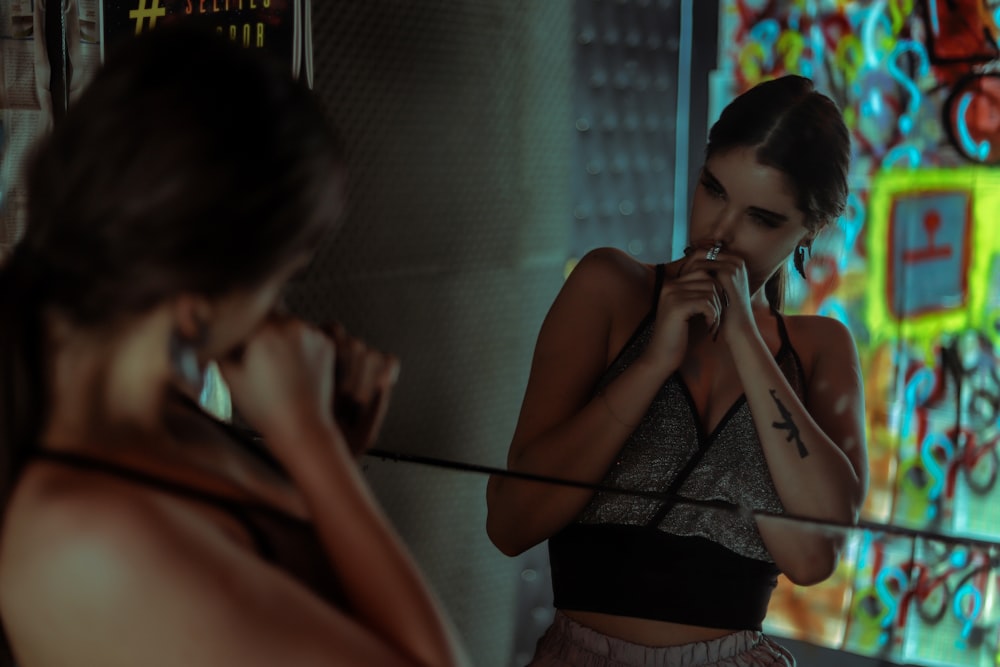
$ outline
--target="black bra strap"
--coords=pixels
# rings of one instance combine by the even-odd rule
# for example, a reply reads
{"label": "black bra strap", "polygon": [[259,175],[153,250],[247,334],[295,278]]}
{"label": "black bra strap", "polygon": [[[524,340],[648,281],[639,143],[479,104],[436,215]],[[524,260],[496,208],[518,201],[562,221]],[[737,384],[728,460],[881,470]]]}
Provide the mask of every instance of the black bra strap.
{"label": "black bra strap", "polygon": [[776,319],[779,334],[783,347],[791,347],[790,341],[783,316],[776,310],[772,310],[773,313]]}
{"label": "black bra strap", "polygon": [[[682,484],[693,471],[711,445],[711,441],[708,441],[695,453],[678,475],[671,483],[666,492],[667,496],[674,497]],[[654,318],[658,307],[659,298],[665,277],[665,264],[656,264],[656,280],[653,294],[652,313]],[[655,528],[674,505],[676,501],[668,500],[663,503],[660,509],[647,525]]]}
{"label": "black bra strap", "polygon": [[660,294],[663,285],[665,274],[665,265],[661,263],[655,266],[656,275],[655,284],[652,297],[651,311],[654,316],[657,312]]}
{"label": "black bra strap", "polygon": [[234,504],[228,508],[229,513],[240,522],[244,529],[250,537],[256,551],[261,558],[271,563],[276,562],[276,555],[275,550],[265,533],[252,519],[248,513],[248,508],[238,504]]}
{"label": "black bra strap", "polygon": [[287,473],[278,461],[268,450],[259,434],[247,428],[242,428],[232,423],[220,419],[205,410],[199,403],[189,396],[176,390],[172,395],[187,407],[212,423],[227,434],[240,448],[258,459],[277,473],[287,478]]}

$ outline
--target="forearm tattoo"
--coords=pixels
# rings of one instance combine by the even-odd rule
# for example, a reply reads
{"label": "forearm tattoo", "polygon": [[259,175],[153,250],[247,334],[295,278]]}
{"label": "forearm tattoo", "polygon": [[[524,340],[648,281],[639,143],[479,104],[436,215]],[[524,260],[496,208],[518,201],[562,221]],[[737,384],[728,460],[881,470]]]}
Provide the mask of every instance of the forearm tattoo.
{"label": "forearm tattoo", "polygon": [[789,431],[786,441],[790,442],[794,439],[797,445],[798,451],[801,458],[806,458],[809,454],[802,440],[799,427],[794,423],[791,413],[783,404],[776,394],[775,390],[771,389],[770,393],[785,421],[781,422],[774,421],[772,424],[776,429]]}

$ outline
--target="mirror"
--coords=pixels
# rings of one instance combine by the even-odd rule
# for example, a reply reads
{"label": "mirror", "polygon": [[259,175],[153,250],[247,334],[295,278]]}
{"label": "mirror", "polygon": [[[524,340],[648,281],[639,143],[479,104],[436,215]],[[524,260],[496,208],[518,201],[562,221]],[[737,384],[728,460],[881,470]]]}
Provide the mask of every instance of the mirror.
{"label": "mirror", "polygon": [[[296,309],[323,318],[337,315],[404,359],[401,383],[381,447],[422,461],[368,460],[368,475],[480,655],[507,655],[498,636],[518,632],[518,651],[532,650],[524,637],[547,625],[544,546],[513,562],[497,554],[485,537],[485,475],[461,467],[503,468],[540,324],[572,261],[594,246],[614,245],[648,262],[671,258],[682,244],[687,197],[698,169],[708,120],[741,89],[782,70],[812,75],[837,100],[854,135],[854,178],[847,213],[815,246],[807,283],[792,281],[792,308],[837,317],[854,330],[867,374],[872,483],[865,515],[870,524],[848,536],[845,564],[829,582],[811,589],[778,588],[768,617],[784,634],[887,659],[985,664],[993,620],[975,598],[991,589],[995,461],[993,431],[961,447],[917,442],[913,424],[923,420],[940,433],[973,409],[984,426],[997,424],[995,307],[975,300],[998,283],[992,249],[970,260],[966,308],[954,308],[957,282],[936,293],[938,312],[872,316],[866,307],[880,298],[877,261],[905,243],[962,247],[962,239],[921,222],[895,239],[888,237],[893,200],[914,198],[946,177],[928,167],[965,165],[940,135],[934,77],[947,87],[950,75],[929,69],[929,41],[921,14],[866,13],[871,3],[857,2],[796,12],[794,2],[736,13],[734,3],[577,0],[516,5],[488,1],[414,7],[386,0],[361,8],[351,2],[314,7],[317,88],[350,143],[355,180],[353,205],[340,232],[322,248],[308,284],[293,294]],[[945,264],[906,265],[893,278],[900,294],[917,299],[930,271],[945,276]],[[873,179],[880,165],[921,167],[919,184]],[[951,185],[991,197],[983,172],[963,171]],[[940,584],[932,591],[898,578],[916,562]],[[978,346],[951,333],[971,330],[981,345],[956,376],[955,349]],[[899,612],[916,590],[927,595],[922,610],[905,617]],[[983,539],[955,544],[943,537],[954,533]],[[971,207],[970,230],[988,209]],[[960,611],[941,615],[940,596]],[[871,63],[896,58],[888,74]],[[906,534],[909,527],[927,531],[922,539]]]}

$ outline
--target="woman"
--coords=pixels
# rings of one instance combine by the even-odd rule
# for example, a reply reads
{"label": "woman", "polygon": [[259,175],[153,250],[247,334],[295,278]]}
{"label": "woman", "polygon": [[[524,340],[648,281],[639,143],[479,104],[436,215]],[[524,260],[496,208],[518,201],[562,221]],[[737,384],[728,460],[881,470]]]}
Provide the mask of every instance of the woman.
{"label": "woman", "polygon": [[[29,175],[29,222],[24,236],[0,270],[0,437],[4,510],[0,551],[0,614],[18,666],[449,665],[462,662],[452,631],[417,568],[365,485],[352,457],[370,445],[379,430],[399,366],[395,358],[371,349],[336,326],[328,334],[276,311],[284,283],[308,263],[311,249],[342,211],[345,179],[341,153],[316,100],[276,64],[238,48],[209,32],[166,27],[121,46],[35,154]],[[217,362],[239,412],[265,440],[266,453],[200,409],[196,399],[206,363]]]}
{"label": "woman", "polygon": [[[508,461],[509,469],[673,496],[669,502],[494,476],[488,485],[488,533],[501,551],[512,556],[548,538],[557,617],[539,644],[534,665],[791,665],[793,657],[759,631],[778,572],[805,586],[830,576],[837,560],[838,540],[788,520],[748,518],[746,509],[788,514],[845,524],[856,520],[867,486],[862,380],[853,339],[841,323],[819,316],[781,316],[785,264],[791,254],[800,273],[813,238],[842,212],[847,194],[850,139],[837,108],[804,78],[791,76],[759,85],[731,102],[712,129],[689,220],[690,246],[682,259],[651,267],[609,248],[592,251],[574,268],[543,323]],[[708,512],[704,504],[732,509]]]}

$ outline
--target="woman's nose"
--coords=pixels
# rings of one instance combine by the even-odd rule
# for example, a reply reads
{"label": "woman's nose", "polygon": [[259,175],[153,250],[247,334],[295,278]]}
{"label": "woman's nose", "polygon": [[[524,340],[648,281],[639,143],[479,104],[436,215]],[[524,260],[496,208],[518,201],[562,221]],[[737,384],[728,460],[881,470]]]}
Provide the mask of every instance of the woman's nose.
{"label": "woman's nose", "polygon": [[734,239],[739,219],[739,215],[731,206],[726,206],[720,212],[716,219],[712,231],[712,235],[714,240],[722,243],[727,246],[731,245]]}

